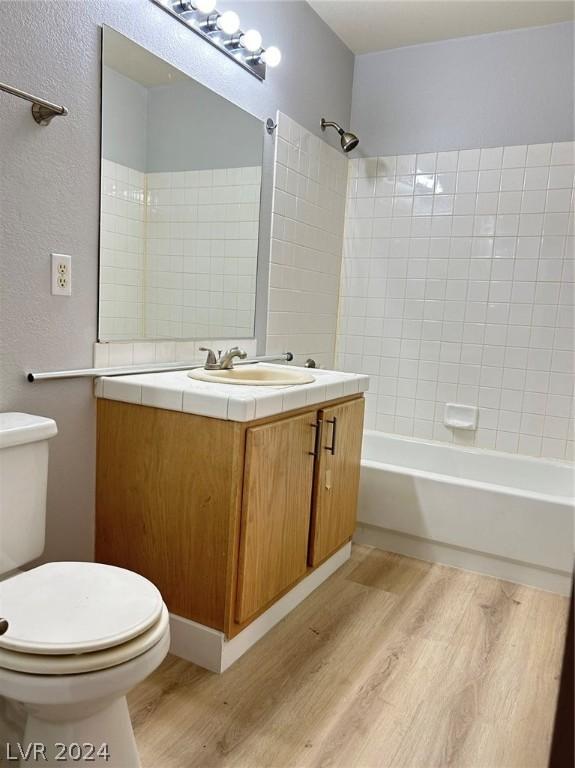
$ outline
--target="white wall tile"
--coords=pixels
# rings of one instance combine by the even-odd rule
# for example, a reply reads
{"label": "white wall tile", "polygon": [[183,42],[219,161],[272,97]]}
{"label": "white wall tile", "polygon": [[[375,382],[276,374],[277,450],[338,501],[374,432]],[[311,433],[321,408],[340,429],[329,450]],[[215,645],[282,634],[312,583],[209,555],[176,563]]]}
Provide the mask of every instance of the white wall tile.
{"label": "white wall tile", "polygon": [[554,143],[552,147],[551,158],[550,163],[552,166],[573,164],[575,161],[575,142],[561,142],[559,143]]}
{"label": "white wall tile", "polygon": [[[574,450],[569,425],[572,412],[574,353],[574,265],[572,237],[567,247],[574,182],[573,144],[569,143],[491,148],[385,159],[386,174],[372,186],[364,183],[359,207],[356,187],[349,186],[340,295],[337,361],[347,370],[372,372],[372,399],[365,419],[368,427],[401,434],[536,456],[571,459]],[[443,408],[447,400],[480,406],[479,429],[462,437],[443,426]]]}
{"label": "white wall tile", "polygon": [[471,149],[469,150],[461,150],[459,154],[458,170],[462,171],[467,171],[478,170],[480,165],[480,149]]}
{"label": "white wall tile", "polygon": [[107,161],[103,166],[102,205],[100,335],[107,340],[117,339],[252,336],[254,311],[261,168],[253,167],[184,172],[144,174]]}
{"label": "white wall tile", "polygon": [[479,168],[482,170],[499,169],[502,167],[503,153],[503,147],[499,147],[495,148],[482,148],[480,151],[480,159]]}
{"label": "white wall tile", "polygon": [[100,335],[107,339],[133,339],[143,337],[144,292],[143,294],[145,223],[145,175],[107,160],[102,166],[101,232],[100,317]]}
{"label": "white wall tile", "polygon": [[453,172],[457,170],[458,158],[458,151],[449,151],[447,152],[441,152],[437,153],[436,171],[439,171]]}
{"label": "white wall tile", "polygon": [[[290,139],[285,141],[288,151],[282,151],[281,140],[277,140],[274,168],[273,229],[271,251],[266,349],[268,353],[291,351],[299,364],[311,357],[324,367],[333,367],[334,361],[348,167],[348,160],[343,154],[312,135],[280,113],[277,120],[280,127],[286,123],[296,126],[298,135],[306,138],[310,156],[316,159],[303,171],[299,162],[301,151]],[[370,244],[373,231],[391,230],[392,215],[409,219],[412,211],[412,198],[408,196],[398,202],[394,215],[392,194],[395,186],[395,171],[411,175],[411,189],[415,167],[415,155],[407,158],[370,158],[351,162],[352,179],[348,218],[360,244],[363,239]],[[341,276],[349,298],[366,300],[368,279],[355,269]],[[281,177],[286,174],[295,181],[289,194],[281,189]]]}
{"label": "white wall tile", "polygon": [[508,146],[504,148],[502,166],[504,168],[524,168],[526,164],[527,148],[524,144],[520,146]]}
{"label": "white wall tile", "polygon": [[551,143],[546,143],[544,144],[540,144],[530,145],[527,147],[526,166],[530,167],[535,166],[546,166],[550,165],[552,145]]}

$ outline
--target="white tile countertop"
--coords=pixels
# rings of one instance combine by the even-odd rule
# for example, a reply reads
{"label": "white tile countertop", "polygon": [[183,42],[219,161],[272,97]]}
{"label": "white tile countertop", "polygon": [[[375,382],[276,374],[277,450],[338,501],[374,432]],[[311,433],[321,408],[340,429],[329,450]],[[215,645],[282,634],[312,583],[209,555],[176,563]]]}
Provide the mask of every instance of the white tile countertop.
{"label": "white tile countertop", "polygon": [[[299,370],[314,376],[316,380],[312,383],[287,386],[249,386],[204,382],[190,378],[185,371],[123,375],[98,378],[95,383],[95,397],[184,412],[215,418],[242,422],[262,418],[343,397],[364,392],[368,389],[369,379],[366,375],[319,369],[311,369],[289,366],[290,370]],[[279,370],[284,366],[257,363],[257,365]]]}

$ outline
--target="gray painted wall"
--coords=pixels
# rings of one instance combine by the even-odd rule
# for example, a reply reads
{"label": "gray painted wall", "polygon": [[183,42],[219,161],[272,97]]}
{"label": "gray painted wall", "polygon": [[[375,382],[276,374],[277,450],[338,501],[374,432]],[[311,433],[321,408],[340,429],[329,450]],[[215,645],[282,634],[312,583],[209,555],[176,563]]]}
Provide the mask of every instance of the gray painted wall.
{"label": "gray painted wall", "polygon": [[147,170],[148,101],[148,88],[108,67],[104,67],[102,75],[102,154],[106,159],[143,172]]}
{"label": "gray painted wall", "polygon": [[253,166],[261,165],[264,128],[261,121],[200,85],[190,82],[149,88],[148,131],[148,172],[196,170]]}
{"label": "gray painted wall", "polygon": [[102,155],[107,159],[143,172],[197,170],[261,165],[264,130],[261,120],[193,80],[154,87],[146,87],[109,67],[103,67],[102,113]]}
{"label": "gray painted wall", "polygon": [[352,112],[352,129],[361,137],[360,155],[369,156],[571,140],[574,135],[573,95],[574,25],[568,22],[545,27],[517,30],[396,49],[356,57]]}
{"label": "gray painted wall", "polygon": [[[263,84],[171,18],[148,0],[91,0],[87,2],[27,0],[0,3],[0,70],[4,81],[68,106],[70,113],[44,129],[33,123],[27,103],[0,92],[0,282],[2,293],[0,308],[0,409],[25,411],[56,418],[60,433],[52,442],[49,484],[46,559],[91,559],[93,550],[95,451],[95,404],[89,379],[27,384],[23,371],[90,367],[97,326],[100,135],[100,23],[109,24],[263,120],[280,109],[320,136],[319,119],[323,113],[345,124],[349,122],[354,56],[304,2],[241,2],[243,26],[259,28],[268,44],[278,44],[285,58]],[[73,297],[67,298],[50,296],[49,252],[73,253]],[[269,215],[271,181],[266,179],[263,193]],[[272,141],[265,141],[267,155]]]}

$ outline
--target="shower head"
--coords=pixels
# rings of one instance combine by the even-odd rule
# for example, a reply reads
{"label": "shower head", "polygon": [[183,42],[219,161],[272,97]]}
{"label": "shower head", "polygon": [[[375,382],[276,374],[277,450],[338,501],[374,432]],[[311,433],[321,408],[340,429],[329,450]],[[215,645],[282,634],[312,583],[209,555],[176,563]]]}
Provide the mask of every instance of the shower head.
{"label": "shower head", "polygon": [[345,153],[349,152],[358,146],[359,142],[359,138],[354,134],[343,129],[337,123],[328,121],[323,118],[321,120],[321,127],[322,131],[325,131],[327,127],[334,127],[340,136],[340,141],[342,149]]}
{"label": "shower head", "polygon": [[344,132],[341,135],[341,145],[344,152],[348,152],[354,149],[358,146],[359,142],[359,138],[354,134],[350,132]]}

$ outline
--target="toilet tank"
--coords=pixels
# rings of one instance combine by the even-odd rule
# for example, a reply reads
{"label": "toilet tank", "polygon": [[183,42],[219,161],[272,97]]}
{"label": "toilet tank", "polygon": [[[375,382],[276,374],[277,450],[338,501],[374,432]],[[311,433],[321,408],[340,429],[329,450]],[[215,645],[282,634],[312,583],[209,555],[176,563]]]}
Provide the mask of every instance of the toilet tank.
{"label": "toilet tank", "polygon": [[40,556],[44,549],[48,459],[48,440],[58,433],[56,423],[51,419],[23,413],[0,413],[0,576]]}

